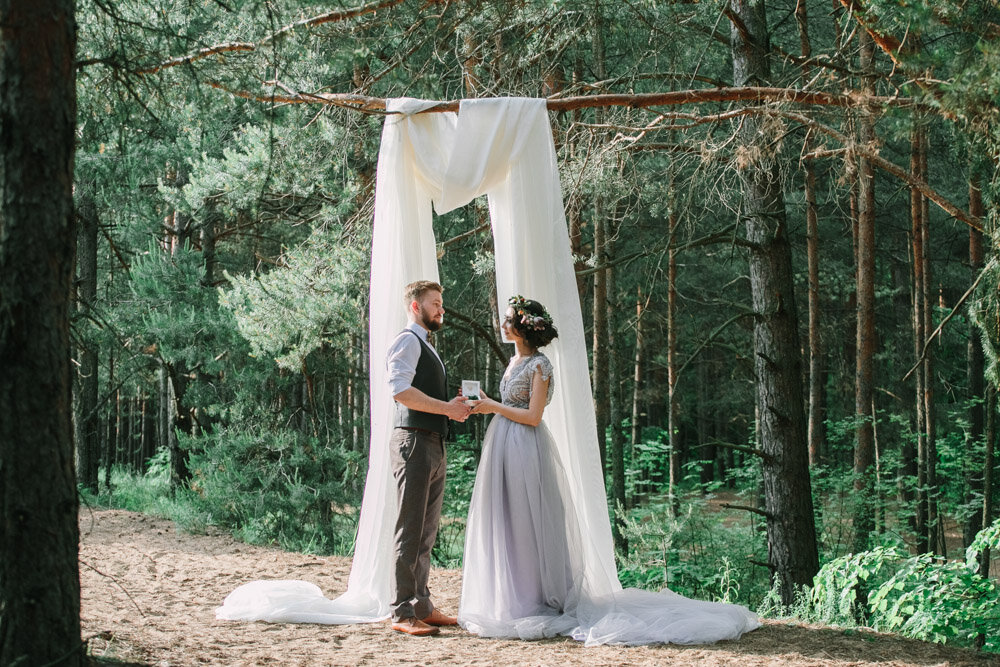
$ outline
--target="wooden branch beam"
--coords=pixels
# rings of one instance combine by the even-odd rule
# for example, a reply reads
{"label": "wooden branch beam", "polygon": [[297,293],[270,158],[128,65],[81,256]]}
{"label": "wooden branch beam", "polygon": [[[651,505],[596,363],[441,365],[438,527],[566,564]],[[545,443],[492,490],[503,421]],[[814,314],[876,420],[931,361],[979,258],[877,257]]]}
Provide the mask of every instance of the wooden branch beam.
{"label": "wooden branch beam", "polygon": [[[654,93],[589,95],[547,99],[547,108],[551,111],[567,111],[588,108],[616,106],[643,108],[713,102],[782,102],[826,106],[851,107],[865,106],[884,107],[923,107],[910,98],[891,96],[864,96],[801,90],[792,88],[760,87],[724,87]],[[313,93],[300,93],[279,82],[272,81],[264,83],[284,89],[285,95],[257,95],[241,91],[228,91],[243,98],[288,103],[328,104],[373,113],[386,113],[386,99],[353,94]],[[459,100],[441,101],[420,113],[457,112],[460,104]]]}

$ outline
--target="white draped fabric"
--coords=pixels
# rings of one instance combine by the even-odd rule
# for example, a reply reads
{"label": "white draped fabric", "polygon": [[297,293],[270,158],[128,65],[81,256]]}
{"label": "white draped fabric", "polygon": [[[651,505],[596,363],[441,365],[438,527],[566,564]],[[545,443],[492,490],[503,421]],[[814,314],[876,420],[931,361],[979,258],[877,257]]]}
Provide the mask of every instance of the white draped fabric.
{"label": "white draped fabric", "polygon": [[589,536],[586,579],[596,594],[619,589],[599,457],[582,319],[561,194],[554,146],[544,99],[462,100],[459,113],[415,113],[435,103],[408,99],[390,101],[386,109],[404,113],[386,118],[379,155],[371,281],[370,326],[372,421],[370,466],[348,594],[377,600],[380,615],[388,615],[390,558],[395,487],[391,480],[387,450],[393,405],[386,387],[384,352],[406,321],[400,291],[411,281],[439,277],[430,203],[440,215],[487,194],[495,243],[497,293],[505,311],[507,297],[518,293],[546,304],[561,335],[545,350],[555,367],[557,392],[545,415],[572,481],[573,501],[582,511]]}
{"label": "white draped fabric", "polygon": [[[462,101],[459,113],[417,113],[437,103],[406,98],[389,101],[385,120],[378,163],[371,277],[370,322],[371,439],[369,465],[348,592],[331,601],[301,582],[254,582],[234,591],[217,613],[218,618],[296,622],[348,623],[380,620],[389,617],[392,540],[396,503],[388,450],[393,407],[387,383],[384,355],[393,337],[406,325],[402,288],[416,279],[439,279],[431,207],[441,215],[485,194],[488,198],[495,244],[496,287],[503,309],[509,296],[518,293],[546,305],[561,335],[544,350],[555,368],[555,395],[544,416],[568,479],[569,506],[576,508],[583,541],[580,617],[585,626],[574,634],[588,643],[682,641],[670,633],[649,637],[649,624],[617,608],[617,601],[628,598],[655,606],[656,594],[621,590],[615,566],[609,516],[601,470],[582,319],[559,182],[554,145],[544,100],[512,98]],[[753,627],[740,626],[740,630],[695,637],[695,641],[729,638]]]}

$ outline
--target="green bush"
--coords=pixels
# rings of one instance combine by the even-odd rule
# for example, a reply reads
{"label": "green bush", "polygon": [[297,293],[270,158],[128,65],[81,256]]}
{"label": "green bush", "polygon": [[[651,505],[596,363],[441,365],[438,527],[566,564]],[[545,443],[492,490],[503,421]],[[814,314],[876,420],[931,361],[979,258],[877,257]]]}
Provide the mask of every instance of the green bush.
{"label": "green bush", "polygon": [[921,640],[966,645],[982,644],[986,651],[1000,652],[1000,592],[995,581],[978,575],[975,554],[984,547],[1000,549],[1000,520],[980,533],[969,550],[966,562],[947,561],[931,554],[909,555],[897,547],[880,547],[860,553],[843,556],[824,565],[814,580],[806,620],[852,626],[862,624],[880,631],[895,632]]}

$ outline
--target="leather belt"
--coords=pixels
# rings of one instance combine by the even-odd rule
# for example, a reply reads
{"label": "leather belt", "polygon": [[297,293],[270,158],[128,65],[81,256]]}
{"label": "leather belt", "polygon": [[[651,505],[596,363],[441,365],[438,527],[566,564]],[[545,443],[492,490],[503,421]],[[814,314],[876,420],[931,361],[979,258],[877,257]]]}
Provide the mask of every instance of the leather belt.
{"label": "leather belt", "polygon": [[420,432],[439,436],[443,438],[443,434],[431,430],[418,427],[402,426],[398,426],[394,428],[399,428],[404,430]]}

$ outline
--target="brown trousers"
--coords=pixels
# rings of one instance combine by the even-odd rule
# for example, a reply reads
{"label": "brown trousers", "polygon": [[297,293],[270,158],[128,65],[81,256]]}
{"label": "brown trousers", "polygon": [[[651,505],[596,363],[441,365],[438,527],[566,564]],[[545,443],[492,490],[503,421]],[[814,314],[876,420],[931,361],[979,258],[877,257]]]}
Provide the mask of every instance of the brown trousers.
{"label": "brown trousers", "polygon": [[390,454],[393,473],[397,485],[398,513],[394,536],[394,564],[392,584],[394,598],[391,607],[393,621],[413,617],[420,619],[427,617],[433,611],[428,584],[431,551],[437,536],[445,485],[446,459],[443,438],[439,434],[423,431],[394,428],[390,440]]}

